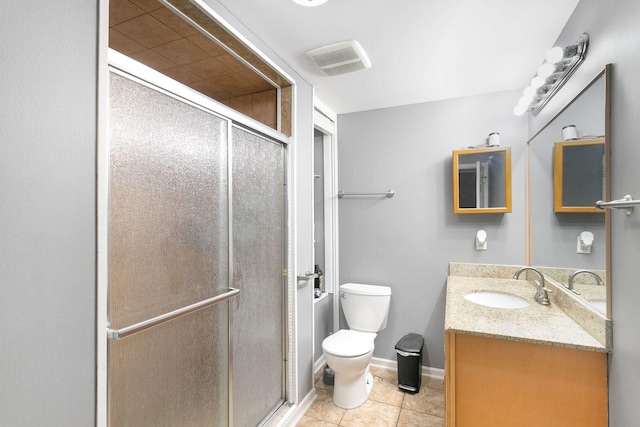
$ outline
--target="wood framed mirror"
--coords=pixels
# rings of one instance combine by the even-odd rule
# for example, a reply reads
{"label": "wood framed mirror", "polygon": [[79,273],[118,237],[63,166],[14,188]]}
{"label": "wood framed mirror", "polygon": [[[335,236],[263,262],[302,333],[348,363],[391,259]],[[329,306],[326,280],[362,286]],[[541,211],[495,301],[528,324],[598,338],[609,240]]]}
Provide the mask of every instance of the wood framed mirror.
{"label": "wood framed mirror", "polygon": [[605,153],[604,138],[588,139],[557,142],[554,145],[554,212],[588,212],[604,214],[604,210],[595,207],[596,201],[605,199],[604,194],[605,182]]}
{"label": "wood framed mirror", "polygon": [[512,212],[511,193],[511,156],[510,147],[489,147],[485,148],[453,150],[453,205],[454,213],[461,214],[500,213],[508,213]]}

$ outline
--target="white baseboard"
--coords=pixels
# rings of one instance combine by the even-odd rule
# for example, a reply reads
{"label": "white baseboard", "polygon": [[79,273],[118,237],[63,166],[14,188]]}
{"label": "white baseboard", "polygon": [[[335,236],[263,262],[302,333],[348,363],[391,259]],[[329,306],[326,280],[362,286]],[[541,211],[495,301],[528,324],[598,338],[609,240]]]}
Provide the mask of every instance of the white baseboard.
{"label": "white baseboard", "polygon": [[[373,357],[371,361],[371,366],[387,369],[397,371],[397,360],[392,360]],[[423,366],[422,369],[422,377],[428,377],[439,380],[444,380],[444,370],[442,369]]]}
{"label": "white baseboard", "polygon": [[[397,371],[397,360],[392,360],[380,358],[373,357],[371,361],[371,366]],[[422,370],[422,375],[435,379],[442,380],[444,379],[444,370],[439,368],[435,368],[423,365]],[[314,364],[314,374],[318,374],[322,370],[326,363],[324,356],[323,354]]]}
{"label": "white baseboard", "polygon": [[322,370],[326,363],[324,355],[325,354],[321,355],[315,363],[314,366],[314,374],[316,374]]}

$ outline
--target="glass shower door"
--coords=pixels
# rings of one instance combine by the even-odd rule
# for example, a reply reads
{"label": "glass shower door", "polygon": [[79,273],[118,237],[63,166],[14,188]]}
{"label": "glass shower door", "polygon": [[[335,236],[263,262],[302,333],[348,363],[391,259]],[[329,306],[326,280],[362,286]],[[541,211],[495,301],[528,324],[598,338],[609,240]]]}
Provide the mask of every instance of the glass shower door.
{"label": "glass shower door", "polygon": [[284,401],[285,281],[286,226],[285,149],[283,145],[243,129],[234,126],[232,130],[232,183],[233,287],[240,289],[241,295],[231,301],[232,341],[233,426],[250,427],[256,426],[270,413],[276,410]]}
{"label": "glass shower door", "polygon": [[228,121],[120,75],[111,73],[109,201],[109,315],[110,338],[108,346],[108,424],[113,427],[175,427],[226,426],[229,422],[229,301],[217,302],[229,296],[229,247],[228,162],[227,155]]}

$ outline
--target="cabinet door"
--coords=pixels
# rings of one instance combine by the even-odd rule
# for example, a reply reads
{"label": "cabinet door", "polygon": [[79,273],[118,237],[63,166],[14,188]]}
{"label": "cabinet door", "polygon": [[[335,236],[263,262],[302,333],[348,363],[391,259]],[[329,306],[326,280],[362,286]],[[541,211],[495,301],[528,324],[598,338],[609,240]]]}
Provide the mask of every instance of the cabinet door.
{"label": "cabinet door", "polygon": [[447,362],[446,366],[447,386],[446,395],[447,427],[517,426],[527,427],[608,426],[606,354],[579,350],[458,334],[447,333]]}

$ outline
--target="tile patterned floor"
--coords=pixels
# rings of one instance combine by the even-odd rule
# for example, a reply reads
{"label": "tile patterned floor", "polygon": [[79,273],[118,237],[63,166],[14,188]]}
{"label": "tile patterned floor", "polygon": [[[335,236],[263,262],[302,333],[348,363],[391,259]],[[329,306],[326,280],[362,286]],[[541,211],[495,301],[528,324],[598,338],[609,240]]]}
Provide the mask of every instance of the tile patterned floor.
{"label": "tile patterned floor", "polygon": [[405,392],[397,388],[397,374],[394,370],[372,367],[371,372],[374,378],[374,386],[368,400],[358,408],[347,410],[338,407],[332,403],[332,387],[323,384],[321,375],[317,375],[315,386],[318,397],[296,426],[301,427],[429,427],[444,427],[444,394],[442,381],[423,377],[420,393]]}

